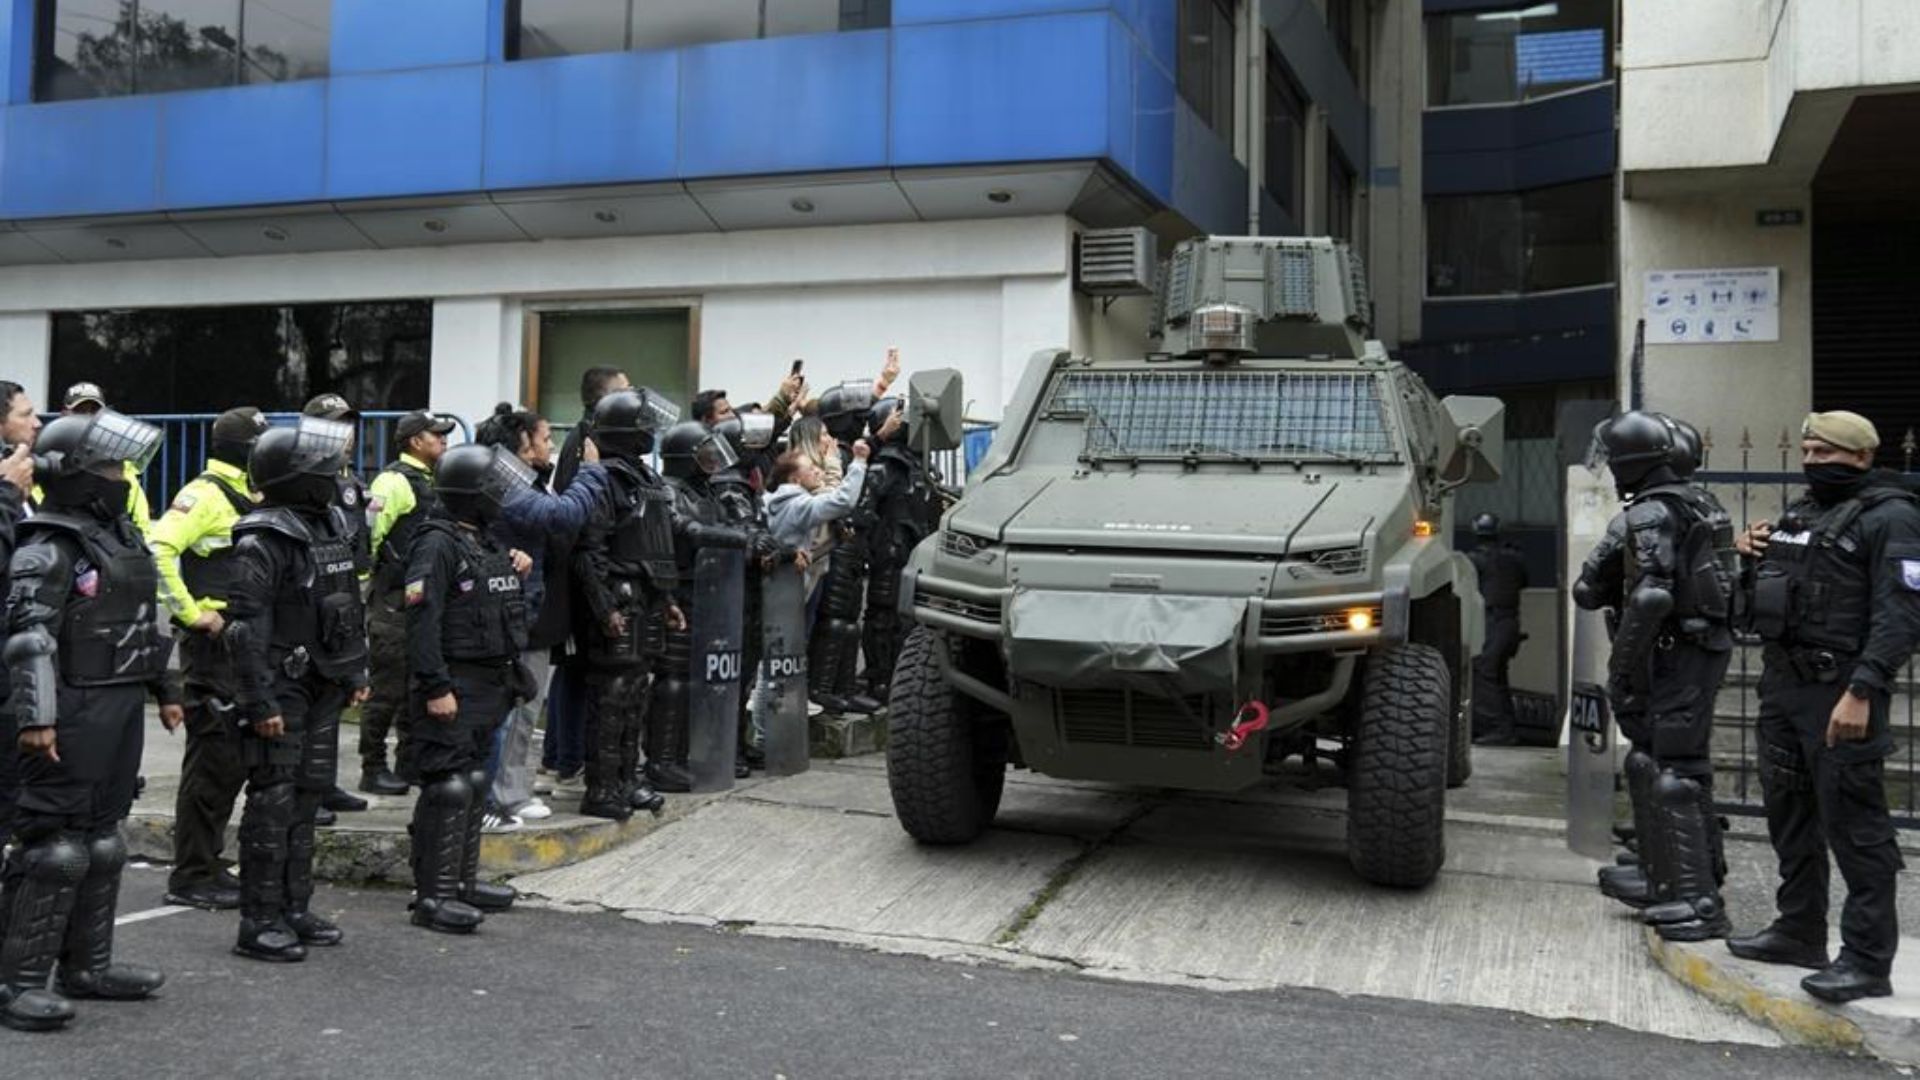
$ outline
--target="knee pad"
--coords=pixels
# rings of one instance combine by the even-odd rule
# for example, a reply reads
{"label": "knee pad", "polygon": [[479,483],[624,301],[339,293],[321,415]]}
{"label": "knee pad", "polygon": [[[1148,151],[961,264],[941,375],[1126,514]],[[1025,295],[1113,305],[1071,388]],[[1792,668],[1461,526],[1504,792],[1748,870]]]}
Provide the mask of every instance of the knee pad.
{"label": "knee pad", "polygon": [[419,797],[422,804],[443,808],[466,807],[470,802],[475,791],[464,773],[450,773],[430,779],[423,788]]}
{"label": "knee pad", "polygon": [[1650,791],[1652,783],[1659,773],[1659,768],[1654,758],[1648,753],[1639,749],[1633,749],[1626,757],[1623,770],[1628,780],[1630,790],[1644,786]]}
{"label": "knee pad", "polygon": [[1665,808],[1691,807],[1697,804],[1703,788],[1696,780],[1663,770],[1654,781],[1652,792],[1655,803]]}
{"label": "knee pad", "polygon": [[87,842],[87,853],[89,861],[88,877],[106,876],[122,871],[128,860],[128,849],[122,836],[117,828],[112,831],[93,835]]}
{"label": "knee pad", "polygon": [[50,834],[37,842],[20,848],[14,855],[19,874],[30,880],[60,884],[76,884],[87,875],[90,860],[87,846],[71,834],[63,831]]}
{"label": "knee pad", "polygon": [[490,787],[491,782],[486,771],[482,768],[475,768],[465,773],[465,779],[471,790],[475,792],[484,791]]}

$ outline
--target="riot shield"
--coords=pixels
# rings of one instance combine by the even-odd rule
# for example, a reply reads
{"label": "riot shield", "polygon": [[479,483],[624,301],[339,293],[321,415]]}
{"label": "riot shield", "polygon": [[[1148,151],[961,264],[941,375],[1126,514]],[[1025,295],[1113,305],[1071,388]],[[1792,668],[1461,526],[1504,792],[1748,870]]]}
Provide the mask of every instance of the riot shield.
{"label": "riot shield", "polygon": [[1609,643],[1602,613],[1580,610],[1575,615],[1571,657],[1567,752],[1568,780],[1566,807],[1568,846],[1577,853],[1603,861],[1611,858],[1616,779],[1617,739],[1605,687]]}
{"label": "riot shield", "polygon": [[795,775],[807,771],[810,761],[808,714],[807,637],[805,593],[802,573],[789,564],[767,574],[762,581],[762,611],[763,659],[767,680],[762,715],[766,769],[773,776]]}
{"label": "riot shield", "polygon": [[728,791],[733,785],[738,736],[744,609],[744,552],[738,549],[705,548],[698,553],[693,585],[692,609],[687,615],[690,623],[689,760],[693,793]]}
{"label": "riot shield", "polygon": [[[1566,729],[1568,762],[1566,807],[1568,846],[1576,852],[1605,862],[1611,859],[1618,751],[1618,738],[1605,690],[1610,642],[1603,615],[1569,605],[1567,682],[1568,722]],[[1604,472],[1576,464],[1567,469],[1566,566],[1578,568],[1604,533],[1619,504]]]}

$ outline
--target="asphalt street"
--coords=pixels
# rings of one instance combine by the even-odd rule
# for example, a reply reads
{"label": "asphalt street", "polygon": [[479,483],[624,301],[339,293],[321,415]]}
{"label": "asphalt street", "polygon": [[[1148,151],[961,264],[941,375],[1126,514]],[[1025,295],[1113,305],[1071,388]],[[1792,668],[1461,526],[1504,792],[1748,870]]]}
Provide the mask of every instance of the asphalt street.
{"label": "asphalt street", "polygon": [[340,919],[349,941],[297,965],[265,965],[231,956],[234,916],[158,908],[162,874],[136,867],[123,888],[119,956],[164,967],[171,981],[156,1001],[129,1004],[87,1003],[68,1032],[39,1036],[0,1031],[0,1059],[8,1076],[317,1078],[416,1077],[812,1077],[1023,1076],[1180,1077],[1208,1076],[1375,1077],[1416,1071],[1429,1077],[1857,1077],[1894,1075],[1884,1065],[1817,1053],[1678,1041],[1597,1025],[1546,1021],[1505,1012],[1301,991],[1226,993],[889,956],[834,945],[640,923],[612,915],[529,909],[494,917],[472,938],[447,938],[409,927],[400,892],[323,888],[315,907]]}

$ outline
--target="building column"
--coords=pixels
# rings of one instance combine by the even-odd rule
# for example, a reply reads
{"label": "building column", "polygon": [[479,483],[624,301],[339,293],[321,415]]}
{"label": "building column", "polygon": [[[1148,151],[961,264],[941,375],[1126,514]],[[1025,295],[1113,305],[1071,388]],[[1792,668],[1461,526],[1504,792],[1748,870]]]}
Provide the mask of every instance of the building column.
{"label": "building column", "polygon": [[497,296],[437,299],[434,303],[428,404],[436,411],[459,416],[475,427],[488,416],[499,401],[520,401],[521,350],[520,345],[521,310],[519,303]]}
{"label": "building column", "polygon": [[54,391],[49,386],[51,351],[51,322],[49,313],[42,311],[0,313],[0,357],[6,357],[4,370],[0,370],[0,377],[19,383],[33,402],[43,410],[50,410],[58,406],[49,399]]}

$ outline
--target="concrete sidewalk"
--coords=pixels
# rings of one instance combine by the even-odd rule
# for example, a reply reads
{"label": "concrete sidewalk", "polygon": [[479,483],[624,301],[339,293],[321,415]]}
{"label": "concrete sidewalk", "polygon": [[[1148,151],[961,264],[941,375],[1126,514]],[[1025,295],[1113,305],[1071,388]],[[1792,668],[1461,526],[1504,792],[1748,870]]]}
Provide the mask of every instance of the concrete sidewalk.
{"label": "concrete sidewalk", "polygon": [[1214,798],[1070,783],[1013,773],[995,830],[969,848],[916,846],[892,821],[883,763],[875,757],[818,765],[807,775],[766,783],[705,807],[619,851],[569,867],[515,879],[521,889],[560,905],[608,908],[641,920],[705,924],[753,934],[828,939],[887,951],[1087,973],[1117,979],[1247,990],[1291,986],[1510,1010],[1547,1019],[1597,1022],[1686,1039],[1778,1045],[1777,1033],[1693,993],[1655,966],[1637,923],[1617,917],[1591,884],[1594,864],[1566,851],[1558,829],[1560,789],[1555,752],[1480,752],[1476,782],[1451,798],[1448,863],[1437,884],[1418,893],[1381,890],[1358,881],[1343,857],[1344,791],[1303,775],[1245,797]]}

